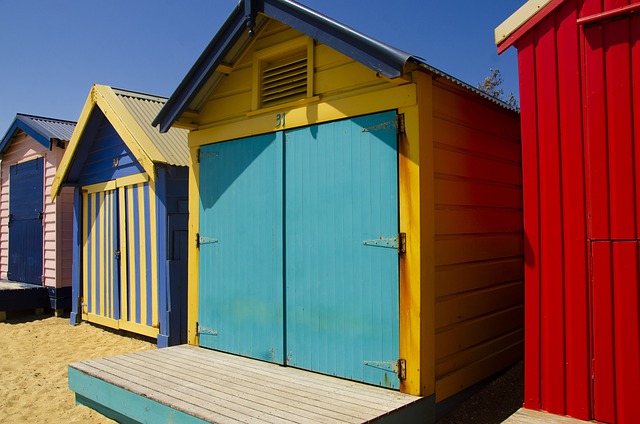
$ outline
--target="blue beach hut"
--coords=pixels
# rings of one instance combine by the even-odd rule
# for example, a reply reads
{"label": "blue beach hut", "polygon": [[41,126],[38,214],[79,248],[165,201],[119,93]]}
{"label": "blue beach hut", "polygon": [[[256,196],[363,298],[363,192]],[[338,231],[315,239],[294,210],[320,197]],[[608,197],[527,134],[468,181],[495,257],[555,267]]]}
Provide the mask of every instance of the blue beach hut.
{"label": "blue beach hut", "polygon": [[186,340],[186,243],[188,208],[187,183],[188,150],[185,130],[177,130],[162,134],[150,126],[150,122],[165,103],[165,98],[95,84],[91,90],[70,143],[53,182],[52,197],[56,196],[62,187],[74,186],[72,325],[83,320],[156,338],[160,347]]}

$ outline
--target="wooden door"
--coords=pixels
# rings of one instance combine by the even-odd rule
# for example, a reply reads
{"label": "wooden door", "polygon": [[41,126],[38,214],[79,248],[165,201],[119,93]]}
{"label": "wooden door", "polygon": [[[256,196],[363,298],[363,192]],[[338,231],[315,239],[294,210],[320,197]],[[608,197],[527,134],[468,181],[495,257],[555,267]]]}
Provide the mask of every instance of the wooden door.
{"label": "wooden door", "polygon": [[9,260],[7,276],[9,280],[42,285],[43,265],[43,177],[44,157],[10,166],[9,221]]}
{"label": "wooden door", "polygon": [[640,15],[598,23],[585,28],[584,73],[586,100],[587,156],[588,176],[587,195],[589,211],[589,244],[591,253],[592,391],[592,418],[602,422],[632,423],[637,421],[636,403],[640,396],[640,317],[638,241],[640,235]]}

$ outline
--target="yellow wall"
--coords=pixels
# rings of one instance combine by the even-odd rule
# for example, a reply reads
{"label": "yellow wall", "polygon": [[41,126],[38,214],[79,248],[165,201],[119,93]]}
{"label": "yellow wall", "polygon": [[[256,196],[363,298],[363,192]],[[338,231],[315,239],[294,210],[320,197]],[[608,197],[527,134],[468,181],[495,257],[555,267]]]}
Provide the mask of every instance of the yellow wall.
{"label": "yellow wall", "polygon": [[[313,67],[312,91],[307,99],[255,111],[254,52],[299,40],[302,34],[272,20],[255,38],[254,43],[236,64],[224,64],[228,74],[196,113],[183,117],[197,127],[188,135],[191,151],[189,240],[195,240],[199,221],[197,148],[201,145],[388,110],[396,110],[405,116],[406,132],[399,136],[400,230],[407,233],[407,253],[400,258],[400,356],[407,360],[407,378],[401,385],[402,392],[426,396],[437,392],[438,401],[485,377],[486,371],[498,371],[521,346],[521,227],[495,228],[490,225],[496,213],[499,222],[521,220],[521,205],[509,203],[512,196],[521,197],[518,181],[498,181],[489,185],[479,182],[487,176],[467,174],[476,166],[499,178],[505,167],[517,174],[519,157],[512,156],[519,150],[519,123],[514,114],[505,112],[499,107],[446,83],[440,83],[424,70],[409,71],[403,78],[391,81],[377,76],[375,72],[322,44],[310,41]],[[189,343],[198,344],[195,330],[198,313],[198,257],[194,242],[189,245]],[[483,194],[488,190],[487,200],[500,202],[503,195],[510,199],[495,210],[482,202]],[[284,126],[278,124],[282,113],[286,117]],[[490,124],[491,119],[498,119],[500,124]]]}

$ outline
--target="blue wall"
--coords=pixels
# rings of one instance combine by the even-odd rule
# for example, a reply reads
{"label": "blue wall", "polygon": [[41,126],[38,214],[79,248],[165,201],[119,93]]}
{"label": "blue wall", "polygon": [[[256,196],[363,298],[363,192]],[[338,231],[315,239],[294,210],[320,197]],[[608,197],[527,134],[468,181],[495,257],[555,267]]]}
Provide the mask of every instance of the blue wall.
{"label": "blue wall", "polygon": [[109,181],[114,179],[144,172],[143,168],[99,108],[95,107],[88,120],[79,143],[78,148],[74,156],[66,182],[82,186]]}

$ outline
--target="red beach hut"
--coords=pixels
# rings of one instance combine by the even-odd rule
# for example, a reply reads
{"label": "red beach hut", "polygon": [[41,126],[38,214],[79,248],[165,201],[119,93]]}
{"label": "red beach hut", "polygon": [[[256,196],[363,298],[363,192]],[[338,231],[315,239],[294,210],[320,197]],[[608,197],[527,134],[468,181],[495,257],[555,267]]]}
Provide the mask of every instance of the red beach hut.
{"label": "red beach hut", "polygon": [[640,2],[627,0],[530,0],[495,30],[499,53],[513,45],[517,48],[520,75],[526,253],[525,258],[525,407],[580,418],[612,423],[637,423],[636,403],[640,397],[640,236]]}

